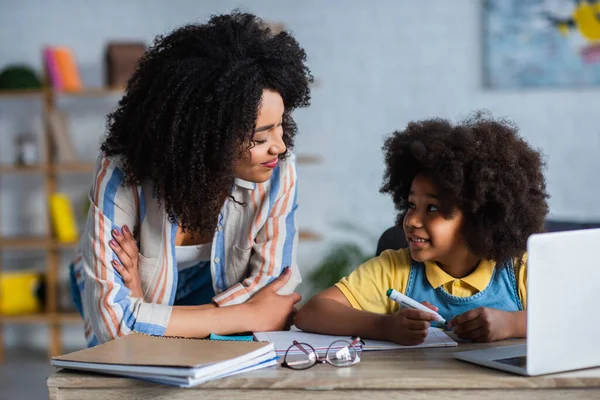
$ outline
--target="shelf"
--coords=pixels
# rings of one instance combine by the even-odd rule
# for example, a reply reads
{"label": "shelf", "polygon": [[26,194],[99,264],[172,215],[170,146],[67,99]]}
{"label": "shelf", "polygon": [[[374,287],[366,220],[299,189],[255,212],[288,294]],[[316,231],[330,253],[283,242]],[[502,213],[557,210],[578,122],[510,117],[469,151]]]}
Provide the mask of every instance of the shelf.
{"label": "shelf", "polygon": [[95,166],[95,162],[78,162],[76,163],[70,163],[56,164],[51,166],[52,169],[57,172],[68,173],[93,173]]}
{"label": "shelf", "polygon": [[47,237],[34,237],[0,237],[0,249],[42,249],[40,250],[48,249],[59,250],[73,249],[77,246],[78,242],[62,243]]}
{"label": "shelf", "polygon": [[28,174],[52,172],[65,173],[93,173],[95,166],[95,162],[76,162],[74,163],[61,163],[45,165],[26,166],[10,165],[11,164],[0,165],[0,174]]}
{"label": "shelf", "polygon": [[52,249],[65,250],[71,250],[76,248],[79,242],[78,241],[67,243],[63,243],[55,241],[54,240],[51,244]]}
{"label": "shelf", "polygon": [[0,238],[0,248],[3,249],[9,248],[12,249],[44,249],[50,247],[51,243],[52,243],[50,239],[46,237],[4,237]]}
{"label": "shelf", "polygon": [[307,240],[314,241],[321,240],[322,236],[316,233],[306,230],[300,230],[299,233],[299,240]]}
{"label": "shelf", "polygon": [[[110,95],[118,95],[123,94],[125,87],[88,87],[77,91],[63,91],[51,89],[51,93],[57,96],[84,97],[98,97]],[[0,99],[32,98],[41,98],[44,94],[49,93],[47,89],[25,89],[21,90],[0,90]]]}
{"label": "shelf", "polygon": [[0,324],[35,324],[52,323],[71,324],[82,323],[82,320],[79,314],[75,312],[69,312],[67,313],[43,313],[27,315],[6,316],[0,315]]}
{"label": "shelf", "polygon": [[48,171],[48,166],[46,165],[22,166],[7,164],[3,164],[5,165],[0,165],[0,174],[27,174],[42,173]]}
{"label": "shelf", "polygon": [[296,163],[299,164],[316,164],[322,162],[322,158],[320,156],[316,155],[296,155]]}
{"label": "shelf", "polygon": [[79,91],[61,91],[53,90],[53,93],[58,96],[79,97],[100,97],[110,95],[122,95],[125,89],[124,87],[88,87],[82,89]]}
{"label": "shelf", "polygon": [[37,98],[42,96],[46,91],[39,89],[22,89],[20,90],[0,90],[0,99],[23,98]]}
{"label": "shelf", "polygon": [[75,312],[67,312],[63,313],[58,313],[54,315],[53,320],[61,323],[68,324],[72,324],[83,323],[83,322],[82,318],[79,313]]}

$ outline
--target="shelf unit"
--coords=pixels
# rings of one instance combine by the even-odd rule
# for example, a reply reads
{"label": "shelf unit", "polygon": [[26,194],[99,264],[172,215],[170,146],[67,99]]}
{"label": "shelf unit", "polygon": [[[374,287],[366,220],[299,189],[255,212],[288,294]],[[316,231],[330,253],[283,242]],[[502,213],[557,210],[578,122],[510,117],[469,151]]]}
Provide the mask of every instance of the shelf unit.
{"label": "shelf unit", "polygon": [[39,324],[48,323],[52,325],[65,324],[81,324],[81,316],[77,313],[52,313],[45,312],[41,313],[28,315],[4,316],[2,319],[4,323],[25,324]]}
{"label": "shelf unit", "polygon": [[[47,210],[46,227],[47,236],[13,237],[0,235],[0,255],[4,252],[18,250],[40,250],[45,252],[45,269],[46,287],[45,308],[42,312],[30,315],[8,316],[0,316],[0,363],[3,359],[3,333],[2,324],[47,324],[49,333],[49,339],[48,352],[50,357],[61,353],[61,327],[66,324],[81,324],[81,318],[77,313],[69,312],[61,312],[58,307],[58,282],[60,255],[62,251],[75,249],[77,243],[61,243],[53,238],[49,210]],[[43,123],[39,151],[41,164],[32,166],[21,166],[5,164],[0,164],[0,177],[4,175],[39,175],[43,177],[46,200],[58,189],[57,177],[62,174],[92,174],[94,167],[94,162],[57,163],[51,140],[47,117],[50,111],[58,107],[57,100],[59,96],[65,96],[89,98],[113,95],[117,95],[122,92],[122,88],[89,88],[78,92],[60,92],[50,89],[34,90],[0,91],[0,101],[19,100],[25,99],[38,100],[42,102]],[[2,271],[2,258],[0,257],[0,271]]]}
{"label": "shelf unit", "polygon": [[[6,251],[19,250],[41,250],[46,252],[46,283],[47,287],[45,300],[46,308],[43,312],[37,314],[17,316],[0,316],[0,363],[3,359],[3,324],[46,324],[49,328],[49,341],[48,352],[51,357],[61,353],[61,327],[66,324],[81,324],[81,318],[77,313],[67,312],[61,312],[58,308],[58,284],[59,260],[61,251],[74,249],[78,243],[61,243],[53,238],[49,210],[47,210],[47,236],[37,237],[8,237],[0,235],[0,273],[2,269],[2,261],[1,254]],[[47,117],[49,111],[57,107],[57,97],[62,96],[89,98],[122,94],[122,88],[89,88],[78,92],[58,92],[51,89],[11,91],[0,91],[0,101],[6,101],[12,99],[37,99],[43,102],[43,126],[40,144],[40,154],[44,154],[45,162],[34,166],[20,166],[0,164],[0,179],[2,175],[15,174],[37,174],[43,176],[46,198],[57,191],[57,175],[73,173],[92,174],[94,167],[94,162],[84,162],[64,164],[54,162],[54,157]],[[310,155],[297,155],[297,164],[315,164],[321,162],[320,156]],[[299,239],[303,241],[312,241],[322,239],[319,234],[306,230],[299,230]]]}

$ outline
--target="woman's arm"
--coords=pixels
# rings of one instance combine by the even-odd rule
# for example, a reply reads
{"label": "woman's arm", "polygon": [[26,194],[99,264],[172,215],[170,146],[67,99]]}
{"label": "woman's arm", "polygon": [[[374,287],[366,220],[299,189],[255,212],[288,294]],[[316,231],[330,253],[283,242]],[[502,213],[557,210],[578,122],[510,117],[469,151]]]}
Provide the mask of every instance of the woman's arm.
{"label": "woman's arm", "polygon": [[81,238],[80,245],[81,260],[83,271],[83,281],[82,304],[84,313],[89,319],[94,333],[100,343],[105,342],[134,331],[151,334],[164,334],[171,312],[171,307],[167,305],[146,303],[140,298],[131,297],[129,289],[125,285],[122,277],[113,266],[112,261],[118,259],[109,244],[112,239],[112,230],[124,225],[136,226],[138,212],[134,195],[135,189],[123,184],[124,175],[115,162],[101,155],[97,163],[92,186],[89,196],[90,204],[86,226]]}
{"label": "woman's arm", "polygon": [[[243,304],[220,308],[213,304],[209,304],[194,306],[174,306],[167,327],[165,334],[171,336],[196,337],[205,337],[211,333],[226,334],[249,331],[259,331],[282,330],[294,305],[301,297],[297,294],[283,296],[275,293],[288,282],[291,276],[291,271],[287,268],[284,273],[247,302]],[[114,265],[123,277],[125,284],[134,292],[139,291],[141,298],[141,287],[137,263],[139,251],[137,245],[129,227],[123,226],[122,230],[113,233],[115,243],[110,246],[118,257],[120,262],[115,261]]]}
{"label": "woman's arm", "polygon": [[283,274],[258,292],[249,300],[245,303],[228,307],[217,307],[213,305],[197,306],[173,306],[173,311],[165,334],[169,336],[200,337],[205,337],[212,333],[223,335],[249,331],[263,331],[282,330],[286,324],[289,315],[294,306],[302,297],[298,294],[280,295],[276,293],[287,283],[292,275],[290,269],[286,269]]}

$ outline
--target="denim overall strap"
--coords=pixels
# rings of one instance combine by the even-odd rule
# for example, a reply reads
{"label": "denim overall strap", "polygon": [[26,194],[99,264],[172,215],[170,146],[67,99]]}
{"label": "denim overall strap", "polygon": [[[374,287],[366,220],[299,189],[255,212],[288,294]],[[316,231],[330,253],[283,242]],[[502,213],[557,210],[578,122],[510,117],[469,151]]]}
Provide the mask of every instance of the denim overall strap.
{"label": "denim overall strap", "polygon": [[407,287],[406,295],[420,302],[427,301],[439,308],[438,313],[448,320],[469,310],[479,307],[485,307],[509,311],[519,311],[523,309],[518,293],[518,289],[512,259],[494,268],[493,274],[487,287],[475,295],[466,297],[459,297],[448,293],[441,286],[433,289],[426,276],[425,267],[423,263],[412,260]]}

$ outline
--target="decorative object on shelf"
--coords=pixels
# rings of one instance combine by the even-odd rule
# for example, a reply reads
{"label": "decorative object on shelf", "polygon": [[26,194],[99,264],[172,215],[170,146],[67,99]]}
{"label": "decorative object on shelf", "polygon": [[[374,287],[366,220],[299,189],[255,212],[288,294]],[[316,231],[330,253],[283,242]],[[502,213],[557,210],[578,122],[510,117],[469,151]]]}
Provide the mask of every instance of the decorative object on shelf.
{"label": "decorative object on shelf", "polygon": [[79,73],[73,53],[68,47],[60,46],[47,46],[43,52],[45,65],[51,86],[57,91],[77,92],[82,89],[81,79]]}
{"label": "decorative object on shelf", "polygon": [[32,166],[40,164],[39,163],[38,146],[35,134],[30,133],[21,133],[16,136],[15,141],[17,151],[16,156],[17,156],[15,161],[18,166]]}
{"label": "decorative object on shelf", "polygon": [[67,195],[55,191],[50,197],[50,209],[52,224],[55,236],[58,241],[62,243],[72,243],[78,239],[78,230],[71,202]]}
{"label": "decorative object on shelf", "polygon": [[45,65],[49,85],[56,90],[63,90],[63,83],[59,69],[58,62],[53,52],[52,48],[46,47],[43,51],[43,57]]}
{"label": "decorative object on shelf", "polygon": [[0,90],[7,90],[40,89],[42,86],[41,81],[33,69],[24,65],[11,65],[4,68],[0,73]]}
{"label": "decorative object on shelf", "polygon": [[74,145],[72,141],[66,114],[62,111],[57,109],[53,109],[48,111],[47,115],[50,134],[55,151],[56,157],[55,161],[62,163],[73,163],[78,161]]}
{"label": "decorative object on shelf", "polygon": [[10,272],[4,272],[0,273],[0,315],[4,316],[30,314],[38,313],[42,310],[42,306],[37,294],[42,281],[41,274],[31,271],[12,271]]}
{"label": "decorative object on shelf", "polygon": [[107,85],[111,87],[122,87],[126,86],[127,82],[135,70],[140,59],[147,50],[146,44],[142,42],[109,42],[106,47],[106,64],[105,68]]}

